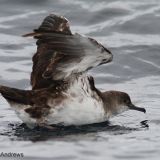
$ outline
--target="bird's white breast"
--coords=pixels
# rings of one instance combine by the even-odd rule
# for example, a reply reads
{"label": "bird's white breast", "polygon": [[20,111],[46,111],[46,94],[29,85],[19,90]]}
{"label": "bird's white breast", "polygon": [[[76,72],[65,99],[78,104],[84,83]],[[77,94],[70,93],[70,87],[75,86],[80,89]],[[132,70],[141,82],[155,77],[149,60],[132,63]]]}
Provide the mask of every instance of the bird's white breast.
{"label": "bird's white breast", "polygon": [[12,103],[12,106],[16,112],[19,118],[30,127],[34,126],[40,123],[43,123],[49,125],[54,124],[58,124],[66,126],[71,125],[82,125],[86,124],[99,123],[107,120],[107,116],[104,110],[103,105],[102,99],[99,97],[95,91],[91,90],[87,75],[80,77],[72,83],[70,88],[66,91],[63,93],[67,98],[62,100],[61,102],[56,105],[55,104],[56,99],[52,98],[48,99],[48,103],[47,105],[51,107],[49,115],[44,116],[41,120],[33,118],[27,113],[25,111],[26,108],[30,108],[32,106],[26,105],[20,105]]}
{"label": "bird's white breast", "polygon": [[64,94],[66,94],[68,98],[61,103],[61,104],[57,106],[53,106],[53,100],[51,99],[48,101],[48,105],[52,108],[47,120],[49,124],[61,124],[66,126],[69,125],[81,125],[95,123],[103,122],[103,121],[107,120],[107,119],[103,106],[102,100],[95,95],[93,94],[97,94],[91,90],[88,82],[88,78],[86,77],[80,77],[76,82],[72,84],[72,87]]}

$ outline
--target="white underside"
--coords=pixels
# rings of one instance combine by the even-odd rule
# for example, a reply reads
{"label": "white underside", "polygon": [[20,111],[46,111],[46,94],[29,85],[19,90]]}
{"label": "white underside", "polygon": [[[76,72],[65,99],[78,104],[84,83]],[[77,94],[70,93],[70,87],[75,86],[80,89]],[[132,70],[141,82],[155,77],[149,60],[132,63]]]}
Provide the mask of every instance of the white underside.
{"label": "white underside", "polygon": [[66,126],[69,125],[82,125],[86,124],[97,123],[105,121],[106,119],[105,113],[101,103],[96,102],[96,101],[89,97],[83,97],[86,100],[81,100],[82,97],[79,97],[78,98],[74,98],[66,101],[60,106],[58,106],[53,109],[52,108],[52,112],[47,118],[47,120],[49,124],[61,124]]}
{"label": "white underside", "polygon": [[[107,118],[107,117],[104,110],[102,101],[103,100],[99,99],[98,100],[92,97],[93,94],[97,94],[91,91],[89,86],[87,77],[85,76],[84,76],[75,81],[70,89],[64,94],[69,97],[69,98],[65,100],[58,106],[53,106],[52,99],[48,101],[48,105],[52,107],[53,108],[51,111],[50,115],[47,117],[46,121],[50,124],[61,124],[66,126],[69,125],[80,125],[96,123],[102,122],[108,119]],[[82,78],[84,83],[82,84]]]}
{"label": "white underside", "polygon": [[15,103],[10,103],[10,104],[15,111],[15,112],[17,115],[24,123],[28,125],[28,127],[33,128],[34,128],[35,125],[36,127],[37,121],[37,120],[33,118],[31,118],[29,114],[25,112],[26,107],[27,108],[29,108],[32,106],[28,105],[24,105]]}
{"label": "white underside", "polygon": [[[67,126],[70,125],[80,125],[96,123],[102,122],[107,120],[108,118],[104,110],[102,100],[98,97],[96,93],[90,90],[90,88],[87,77],[85,76],[84,76],[75,81],[72,86],[68,91],[64,93],[68,98],[62,101],[59,105],[55,106],[54,99],[49,99],[48,101],[48,105],[52,108],[49,115],[43,118],[43,122],[40,121],[30,117],[29,114],[24,111],[24,108],[27,108],[31,106],[18,106],[14,104],[14,108],[18,116],[24,123],[28,124],[28,126],[33,126],[39,123],[44,123],[48,125],[55,124]],[[93,93],[96,97],[97,98],[93,98]],[[80,79],[83,79],[83,86],[82,84],[82,80]]]}

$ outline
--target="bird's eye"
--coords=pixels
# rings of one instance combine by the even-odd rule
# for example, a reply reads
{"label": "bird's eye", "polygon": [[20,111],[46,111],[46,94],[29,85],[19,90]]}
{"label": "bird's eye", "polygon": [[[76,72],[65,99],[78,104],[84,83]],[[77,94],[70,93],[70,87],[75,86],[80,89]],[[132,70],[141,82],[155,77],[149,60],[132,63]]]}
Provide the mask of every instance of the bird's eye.
{"label": "bird's eye", "polygon": [[128,104],[126,103],[129,103],[129,101],[125,99],[124,102],[124,103]]}

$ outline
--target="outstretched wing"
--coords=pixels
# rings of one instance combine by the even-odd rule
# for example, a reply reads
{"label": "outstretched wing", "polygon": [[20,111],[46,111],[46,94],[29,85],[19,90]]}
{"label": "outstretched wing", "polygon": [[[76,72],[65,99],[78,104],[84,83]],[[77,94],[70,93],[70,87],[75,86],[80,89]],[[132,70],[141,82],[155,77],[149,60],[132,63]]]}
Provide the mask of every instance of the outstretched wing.
{"label": "outstretched wing", "polygon": [[34,33],[28,34],[25,36],[34,36],[34,38],[38,39],[37,44],[38,45],[37,52],[33,58],[33,69],[31,77],[31,82],[33,89],[46,87],[54,83],[65,80],[71,76],[72,74],[76,74],[84,72],[91,68],[108,62],[112,60],[112,55],[110,51],[95,40],[91,38],[86,37],[79,34],[72,34],[70,30],[68,21],[62,16],[57,16],[52,14],[46,18],[38,30],[34,30]]}

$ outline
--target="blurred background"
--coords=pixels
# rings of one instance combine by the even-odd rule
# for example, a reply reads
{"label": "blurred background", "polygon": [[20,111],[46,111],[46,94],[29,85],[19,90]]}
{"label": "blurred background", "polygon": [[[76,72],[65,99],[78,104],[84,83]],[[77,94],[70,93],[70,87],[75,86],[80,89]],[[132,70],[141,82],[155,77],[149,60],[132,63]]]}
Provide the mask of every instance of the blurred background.
{"label": "blurred background", "polygon": [[23,153],[26,159],[87,160],[92,159],[103,160],[108,159],[112,160],[121,159],[138,159],[158,160],[160,153],[160,109],[159,105],[160,97],[160,1],[156,0],[83,0],[10,0],[0,0],[0,84],[25,89],[30,88],[30,74],[32,67],[32,63],[31,59],[36,50],[35,40],[31,38],[24,38],[20,36],[31,31],[38,28],[44,18],[51,13],[54,13],[65,16],[70,22],[72,33],[77,32],[94,38],[111,50],[114,56],[113,62],[94,69],[90,72],[96,80],[96,86],[102,90],[118,90],[128,92],[137,106],[145,107],[147,111],[146,115],[131,110],[111,119],[109,126],[102,125],[73,129],[69,129],[52,134],[52,133],[37,131],[31,131],[25,128],[4,99],[0,96],[0,152],[7,152]]}

